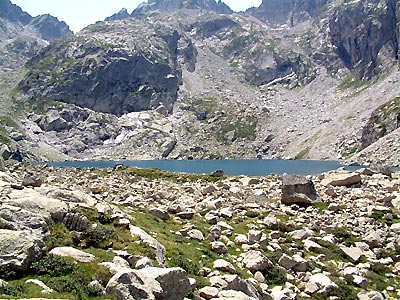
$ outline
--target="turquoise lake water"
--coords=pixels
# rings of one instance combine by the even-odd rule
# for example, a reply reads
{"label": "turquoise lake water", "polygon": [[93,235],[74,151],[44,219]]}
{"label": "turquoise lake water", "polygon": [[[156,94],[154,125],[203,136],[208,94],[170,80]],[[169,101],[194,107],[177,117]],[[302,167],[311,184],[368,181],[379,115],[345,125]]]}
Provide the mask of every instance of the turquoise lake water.
{"label": "turquoise lake water", "polygon": [[[280,175],[284,173],[288,173],[300,175],[310,175],[319,174],[328,171],[337,169],[344,166],[338,161],[322,161],[300,160],[150,160],[144,161],[124,160],[118,161],[76,161],[54,162],[47,163],[48,165],[66,167],[89,168],[111,168],[118,164],[122,164],[128,166],[135,166],[141,168],[157,168],[165,171],[191,173],[196,174],[208,174],[216,170],[223,170],[228,175],[234,175],[261,176],[272,174],[276,174]],[[361,167],[346,167],[345,169],[354,170]]]}

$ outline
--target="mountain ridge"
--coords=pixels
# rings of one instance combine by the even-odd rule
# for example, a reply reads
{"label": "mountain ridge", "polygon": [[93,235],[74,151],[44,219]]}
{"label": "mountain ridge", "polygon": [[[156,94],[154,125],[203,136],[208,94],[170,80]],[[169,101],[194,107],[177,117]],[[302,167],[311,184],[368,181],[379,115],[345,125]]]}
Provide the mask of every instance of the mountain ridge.
{"label": "mountain ridge", "polygon": [[[26,151],[36,157],[75,158],[179,159],[224,158],[284,158],[345,159],[364,149],[362,132],[376,132],[365,130],[371,116],[383,105],[398,96],[399,91],[393,84],[397,82],[398,16],[398,5],[391,0],[339,4],[327,1],[289,1],[290,7],[284,11],[279,23],[264,21],[260,16],[266,8],[285,4],[265,0],[261,6],[244,13],[219,14],[212,9],[198,9],[198,1],[193,1],[194,9],[164,7],[164,1],[151,1],[147,4],[159,5],[165,12],[150,11],[127,17],[126,11],[105,22],[93,24],[76,34],[54,42],[41,51],[26,64],[27,72],[19,83],[16,95],[27,114],[22,128],[10,130],[14,136],[24,136]],[[287,22],[286,16],[303,16],[292,18],[295,22]],[[182,0],[171,4],[180,7]],[[34,150],[39,142],[42,150]],[[366,18],[365,26],[359,22]]]}

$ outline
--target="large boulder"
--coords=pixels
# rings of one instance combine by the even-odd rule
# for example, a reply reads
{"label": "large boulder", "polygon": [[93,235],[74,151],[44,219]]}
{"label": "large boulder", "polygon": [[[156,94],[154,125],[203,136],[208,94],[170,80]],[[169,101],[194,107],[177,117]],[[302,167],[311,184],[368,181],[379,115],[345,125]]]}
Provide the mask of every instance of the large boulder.
{"label": "large boulder", "polygon": [[89,253],[84,252],[78,249],[76,249],[72,247],[58,247],[53,249],[49,252],[49,253],[55,256],[68,257],[69,257],[77,261],[85,263],[89,263],[95,261],[96,257],[93,255]]}
{"label": "large boulder", "polygon": [[42,256],[45,246],[40,232],[35,230],[23,230],[19,231],[0,229],[0,268],[9,269],[13,271],[22,272],[27,271],[33,262],[38,261]]}
{"label": "large boulder", "polygon": [[165,261],[166,250],[164,246],[146,232],[140,228],[135,226],[130,225],[130,232],[132,236],[140,237],[139,238],[140,240],[148,245],[153,248],[156,252],[156,258],[158,262],[162,265],[164,265]]}
{"label": "large boulder", "polygon": [[243,263],[246,268],[252,272],[260,271],[265,270],[270,268],[274,268],[272,263],[268,258],[263,255],[261,251],[254,250],[250,250],[242,255],[243,259]]}
{"label": "large boulder", "polygon": [[282,178],[282,200],[281,198],[282,203],[289,205],[298,203],[305,204],[309,204],[318,200],[319,198],[314,185],[312,181],[302,176],[288,174],[284,174]]}
{"label": "large boulder", "polygon": [[39,230],[44,233],[48,231],[49,218],[44,214],[35,213],[21,208],[5,204],[0,204],[0,221],[3,228],[14,230],[41,229]]}
{"label": "large boulder", "polygon": [[258,299],[259,295],[256,288],[249,282],[245,280],[244,280],[237,275],[224,275],[222,276],[214,276],[209,278],[210,283],[212,287],[217,287],[222,290],[231,290],[238,291],[242,292],[248,296],[251,297]]}
{"label": "large boulder", "polygon": [[153,300],[183,300],[191,290],[190,282],[186,273],[182,268],[159,268],[151,267],[139,270],[125,270],[113,276],[107,284],[107,292],[115,296],[120,300],[140,300],[144,299]]}
{"label": "large boulder", "polygon": [[326,176],[321,182],[321,185],[328,186],[326,185],[339,186],[344,186],[349,187],[354,185],[361,184],[361,178],[360,174],[349,172],[342,172],[338,173],[335,173],[327,175]]}

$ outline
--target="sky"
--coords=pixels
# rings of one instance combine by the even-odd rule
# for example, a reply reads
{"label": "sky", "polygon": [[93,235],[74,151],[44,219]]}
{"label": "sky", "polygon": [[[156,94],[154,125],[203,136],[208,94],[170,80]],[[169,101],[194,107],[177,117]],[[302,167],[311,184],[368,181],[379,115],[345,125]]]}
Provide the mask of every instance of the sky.
{"label": "sky", "polygon": [[[50,14],[67,23],[72,31],[76,32],[88,25],[104,19],[119,11],[123,8],[127,9],[129,13],[145,0],[59,0],[11,0],[11,2],[17,5],[33,16],[44,14]],[[263,0],[223,0],[230,8],[236,11],[242,11],[253,6],[259,6]]]}

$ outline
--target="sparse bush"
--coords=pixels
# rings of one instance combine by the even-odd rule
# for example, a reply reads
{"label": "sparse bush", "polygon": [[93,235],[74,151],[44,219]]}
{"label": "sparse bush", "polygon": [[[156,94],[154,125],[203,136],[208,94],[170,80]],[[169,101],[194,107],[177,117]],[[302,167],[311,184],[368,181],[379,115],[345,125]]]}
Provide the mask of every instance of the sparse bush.
{"label": "sparse bush", "polygon": [[48,254],[37,262],[33,263],[32,267],[32,271],[40,275],[49,275],[52,277],[64,276],[73,273],[77,268],[76,264],[65,259],[65,258]]}

